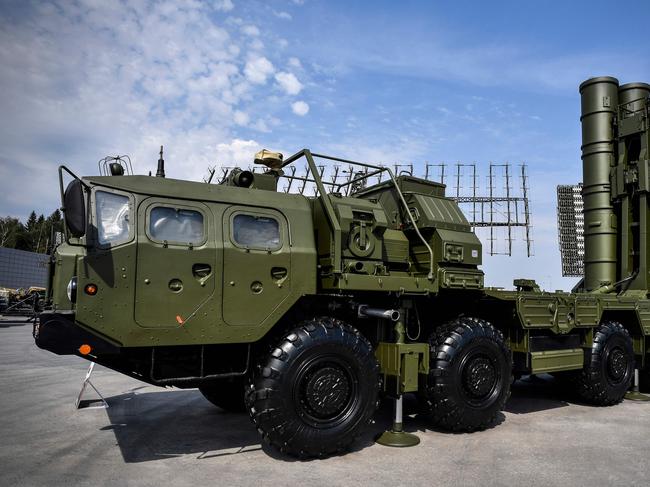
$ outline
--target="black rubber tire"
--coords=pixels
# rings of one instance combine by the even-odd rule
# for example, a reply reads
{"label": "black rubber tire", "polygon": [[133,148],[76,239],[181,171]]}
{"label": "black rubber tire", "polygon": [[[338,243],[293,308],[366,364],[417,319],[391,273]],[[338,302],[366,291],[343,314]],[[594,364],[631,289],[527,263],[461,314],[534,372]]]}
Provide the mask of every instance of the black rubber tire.
{"label": "black rubber tire", "polygon": [[246,411],[244,398],[245,390],[245,383],[243,378],[226,379],[211,381],[199,386],[199,390],[206,399],[216,406],[226,411],[240,413]]}
{"label": "black rubber tire", "polygon": [[265,440],[285,453],[302,458],[327,456],[344,450],[349,447],[372,419],[378,405],[379,381],[379,366],[370,343],[356,329],[336,319],[324,317],[303,322],[282,338],[268,356],[262,358],[259,369],[248,389],[246,399],[252,421]]}
{"label": "black rubber tire", "polygon": [[576,392],[581,399],[590,404],[600,406],[608,406],[620,402],[629,388],[634,376],[635,359],[632,340],[628,332],[621,323],[613,321],[607,321],[600,324],[595,331],[590,360],[585,364],[583,370],[576,374]]}
{"label": "black rubber tire", "polygon": [[485,429],[493,423],[509,397],[512,380],[512,357],[501,332],[485,321],[468,317],[460,317],[455,320],[438,328],[430,337],[430,371],[426,399],[429,415],[434,425],[450,431],[473,431]]}

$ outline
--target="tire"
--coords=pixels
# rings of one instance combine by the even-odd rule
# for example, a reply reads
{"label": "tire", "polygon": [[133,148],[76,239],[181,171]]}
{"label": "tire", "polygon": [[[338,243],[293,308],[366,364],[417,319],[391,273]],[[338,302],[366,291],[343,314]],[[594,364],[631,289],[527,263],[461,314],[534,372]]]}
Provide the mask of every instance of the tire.
{"label": "tire", "polygon": [[608,321],[600,324],[595,333],[590,358],[576,377],[576,392],[581,399],[588,403],[599,406],[608,406],[620,402],[629,388],[634,375],[635,360],[632,341],[628,331],[619,322]]}
{"label": "tire", "polygon": [[301,457],[322,457],[342,451],[348,448],[371,420],[378,405],[379,381],[379,366],[370,343],[354,328],[336,319],[325,317],[306,321],[285,335],[268,355],[261,360],[259,369],[248,389],[246,399],[252,421],[267,442],[289,455]]}
{"label": "tire", "polygon": [[199,386],[199,390],[206,399],[216,406],[226,411],[239,413],[246,411],[244,397],[245,390],[244,379],[238,378],[218,380],[209,382]]}
{"label": "tire", "polygon": [[426,398],[430,418],[435,426],[454,432],[482,430],[491,425],[509,397],[512,378],[512,361],[511,354],[504,341],[503,334],[487,322],[475,318],[461,317],[435,330],[430,339],[430,370]]}

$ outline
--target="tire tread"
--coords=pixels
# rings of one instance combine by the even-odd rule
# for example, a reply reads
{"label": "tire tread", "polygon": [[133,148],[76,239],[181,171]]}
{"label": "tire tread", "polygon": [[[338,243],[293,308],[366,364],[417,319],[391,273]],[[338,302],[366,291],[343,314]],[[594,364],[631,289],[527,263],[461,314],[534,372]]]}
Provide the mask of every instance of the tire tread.
{"label": "tire tread", "polygon": [[582,370],[573,375],[576,393],[584,401],[597,406],[610,406],[621,402],[630,384],[632,376],[625,387],[617,388],[608,387],[600,372],[602,364],[604,348],[608,340],[617,335],[622,336],[628,342],[629,348],[633,355],[632,343],[630,335],[626,328],[621,323],[614,321],[605,321],[598,326],[595,332],[590,359]]}
{"label": "tire tread", "polygon": [[[246,394],[246,400],[251,420],[266,442],[277,448],[284,453],[301,458],[323,457],[340,452],[348,448],[359,436],[367,424],[371,422],[379,402],[378,397],[380,382],[379,367],[370,342],[355,328],[337,319],[330,317],[321,317],[302,322],[299,326],[284,334],[270,354],[262,359],[261,371],[272,368],[275,373],[262,375],[249,384]],[[328,343],[334,342],[346,347],[360,360],[366,364],[378,378],[373,391],[372,406],[367,409],[350,434],[344,435],[333,442],[321,441],[314,437],[312,441],[304,441],[314,432],[304,433],[309,430],[303,425],[294,425],[291,429],[287,427],[289,421],[278,407],[277,393],[284,374],[290,370],[291,358],[296,356],[308,346],[316,346],[319,342]]]}
{"label": "tire tread", "polygon": [[510,352],[505,343],[502,333],[487,322],[480,319],[462,316],[440,327],[430,336],[431,358],[432,371],[430,375],[426,401],[430,418],[435,425],[447,430],[455,432],[467,432],[485,429],[493,423],[499,411],[502,410],[509,396],[509,389],[512,376],[504,378],[505,387],[507,391],[499,397],[496,403],[492,405],[487,415],[473,414],[467,414],[462,405],[457,403],[449,392],[450,388],[454,387],[452,375],[453,360],[466,344],[475,339],[486,338],[496,343],[506,359],[508,371],[512,371],[512,361]]}

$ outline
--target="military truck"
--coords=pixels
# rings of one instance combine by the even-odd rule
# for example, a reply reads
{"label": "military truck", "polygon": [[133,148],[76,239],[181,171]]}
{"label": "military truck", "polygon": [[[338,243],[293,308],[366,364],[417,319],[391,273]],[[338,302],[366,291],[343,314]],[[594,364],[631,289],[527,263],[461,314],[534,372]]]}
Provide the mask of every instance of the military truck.
{"label": "military truck", "polygon": [[34,316],[41,311],[45,302],[46,288],[33,286],[26,289],[22,288],[14,289],[4,288],[0,288],[0,313],[7,315],[13,315]]}
{"label": "military truck", "polygon": [[[580,87],[582,106],[585,246],[584,277],[572,292],[545,292],[531,279],[516,279],[512,291],[485,287],[481,243],[455,201],[445,196],[445,185],[406,175],[395,175],[390,168],[322,155],[304,149],[284,160],[280,153],[261,151],[253,161],[266,167],[262,173],[234,169],[221,185],[165,178],[162,149],[156,176],[129,175],[117,160],[100,176],[78,177],[64,165],[58,170],[67,237],[52,256],[48,292],[49,306],[33,330],[37,346],[58,354],[73,354],[153,385],[199,389],[208,400],[227,410],[247,409],[262,437],[280,450],[296,456],[325,456],[348,448],[372,419],[381,397],[401,398],[404,393],[415,393],[435,426],[453,431],[474,431],[490,426],[508,398],[513,377],[548,372],[572,383],[581,400],[603,407],[620,402],[630,387],[636,369],[647,379],[650,325],[648,290],[648,192],[650,188],[648,115],[650,84],[621,84],[613,77],[587,79]],[[314,198],[276,191],[286,168],[300,160],[307,162],[316,192]],[[316,161],[351,164],[361,169],[358,176],[339,186],[322,181]],[[395,434],[401,431],[401,401],[396,402]],[[364,186],[364,180],[385,173],[385,182]]]}

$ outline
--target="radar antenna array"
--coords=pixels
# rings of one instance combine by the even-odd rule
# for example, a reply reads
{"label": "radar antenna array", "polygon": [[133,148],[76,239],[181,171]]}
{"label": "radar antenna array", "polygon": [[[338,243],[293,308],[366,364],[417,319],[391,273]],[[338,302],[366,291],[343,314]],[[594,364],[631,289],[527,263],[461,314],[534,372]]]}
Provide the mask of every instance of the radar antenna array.
{"label": "radar antenna array", "polygon": [[[484,186],[480,184],[480,178],[476,163],[466,164],[458,162],[451,169],[447,163],[426,163],[422,165],[399,163],[390,165],[396,175],[414,176],[448,185],[447,196],[457,202],[468,219],[471,226],[481,240],[487,242],[486,250],[491,255],[512,255],[514,242],[518,240],[517,233],[521,233],[520,239],[525,243],[526,255],[529,257],[533,255],[532,229],[527,168],[523,163],[519,165],[518,175],[519,183],[518,188],[514,187],[516,176],[510,163],[497,164],[489,162]],[[346,164],[317,165],[324,186],[334,192],[347,197],[371,185],[383,182],[385,178],[383,171],[369,173],[367,168],[359,168]],[[285,182],[278,185],[278,191],[314,196],[318,193],[314,179],[308,166],[301,168],[294,166],[283,167],[284,172],[281,177]],[[216,182],[221,183],[227,179],[229,172],[235,167],[225,166],[220,168],[221,173]],[[250,167],[249,171],[256,172],[257,167]]]}

